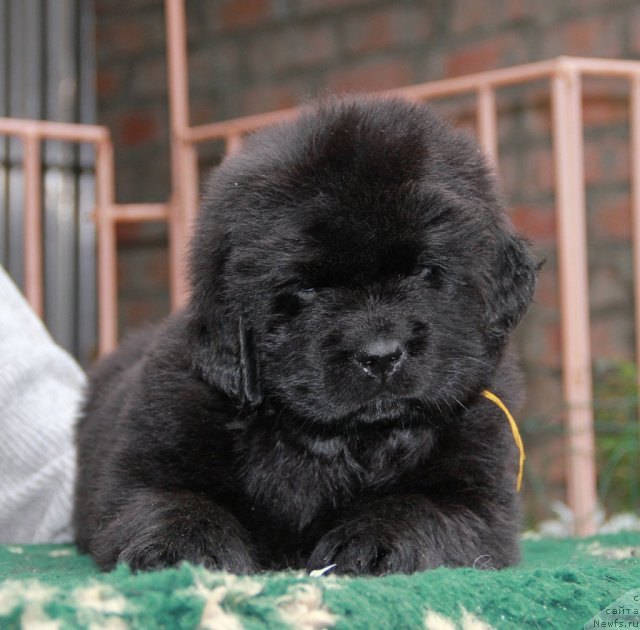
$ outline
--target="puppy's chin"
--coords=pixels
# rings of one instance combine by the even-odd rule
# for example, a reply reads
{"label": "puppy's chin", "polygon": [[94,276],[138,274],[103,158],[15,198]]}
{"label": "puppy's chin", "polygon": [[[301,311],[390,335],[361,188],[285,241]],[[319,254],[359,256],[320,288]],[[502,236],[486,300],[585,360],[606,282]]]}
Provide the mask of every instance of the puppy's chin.
{"label": "puppy's chin", "polygon": [[374,398],[363,405],[353,412],[347,415],[347,420],[363,423],[369,423],[390,421],[397,420],[407,415],[410,406],[408,400],[399,398],[381,395]]}
{"label": "puppy's chin", "polygon": [[384,425],[409,422],[418,401],[414,401],[390,395],[378,395],[364,402],[347,406],[331,404],[322,405],[313,410],[309,408],[305,410],[305,417],[312,419],[319,424],[330,425],[343,428],[348,426],[352,429],[358,426]]}

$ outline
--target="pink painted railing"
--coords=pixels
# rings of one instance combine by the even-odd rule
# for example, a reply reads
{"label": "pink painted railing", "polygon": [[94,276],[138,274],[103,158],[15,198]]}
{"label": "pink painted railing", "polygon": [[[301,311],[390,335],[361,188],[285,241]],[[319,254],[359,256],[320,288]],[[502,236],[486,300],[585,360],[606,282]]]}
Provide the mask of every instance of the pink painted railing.
{"label": "pink painted railing", "polygon": [[[585,535],[593,533],[597,499],[594,448],[587,258],[582,104],[582,78],[586,76],[622,77],[630,81],[632,210],[633,226],[636,330],[640,331],[640,62],[562,57],[551,60],[402,88],[385,93],[417,100],[432,100],[464,94],[476,95],[478,140],[494,163],[498,160],[496,91],[505,87],[548,79],[553,112],[552,135],[555,173],[561,315],[563,392],[566,404],[568,502],[574,514],[576,534]],[[297,115],[296,108],[197,126],[190,126],[185,6],[182,0],[165,0],[167,30],[171,127],[172,195],[167,204],[118,205],[114,201],[113,149],[108,131],[104,127],[6,119],[0,119],[0,134],[16,136],[24,141],[26,241],[26,295],[38,313],[42,313],[42,244],[40,240],[40,145],[44,138],[92,143],[96,146],[99,313],[100,352],[108,351],[117,344],[117,301],[115,224],[120,221],[139,222],[165,220],[169,223],[172,303],[175,309],[184,303],[187,293],[183,253],[198,206],[198,144],[222,139],[228,153],[237,150],[246,134]],[[636,335],[638,346],[636,356],[640,356],[640,335]]]}
{"label": "pink painted railing", "polygon": [[25,214],[24,241],[25,263],[25,295],[37,314],[43,316],[42,175],[41,147],[43,141],[52,140],[93,144],[96,149],[96,178],[97,182],[96,217],[98,240],[98,286],[99,320],[98,324],[99,348],[101,354],[114,348],[117,342],[117,303],[115,226],[116,222],[167,220],[170,212],[166,204],[146,204],[126,205],[114,203],[114,180],[113,147],[108,129],[103,126],[5,118],[0,118],[0,135],[18,138],[23,142],[23,153]]}

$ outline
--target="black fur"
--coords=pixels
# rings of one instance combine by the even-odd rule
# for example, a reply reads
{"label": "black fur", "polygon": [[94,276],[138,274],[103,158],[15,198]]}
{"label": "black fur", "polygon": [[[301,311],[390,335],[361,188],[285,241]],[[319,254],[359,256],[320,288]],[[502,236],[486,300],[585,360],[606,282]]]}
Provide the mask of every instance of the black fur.
{"label": "black fur", "polygon": [[241,153],[227,159],[212,176],[190,251],[193,292],[187,308],[158,328],[129,341],[95,368],[77,435],[79,462],[75,518],[78,545],[107,569],[124,560],[137,570],[165,566],[184,560],[241,573],[267,569],[336,566],[339,573],[409,572],[440,566],[504,567],[517,561],[516,453],[509,425],[501,411],[480,394],[487,387],[513,407],[520,397],[517,372],[505,349],[508,336],[531,302],[537,270],[526,243],[511,231],[489,169],[474,142],[441,122],[428,107],[397,100],[350,98],[329,101],[302,114],[297,120],[254,135]]}

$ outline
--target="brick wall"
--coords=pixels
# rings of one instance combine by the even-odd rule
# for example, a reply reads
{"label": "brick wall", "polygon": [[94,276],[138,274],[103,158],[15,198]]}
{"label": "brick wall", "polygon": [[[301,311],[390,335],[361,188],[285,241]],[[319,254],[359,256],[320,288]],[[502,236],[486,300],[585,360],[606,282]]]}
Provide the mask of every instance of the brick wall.
{"label": "brick wall", "polygon": [[[291,106],[325,91],[377,90],[564,55],[640,58],[640,5],[634,0],[403,0],[188,0],[192,122],[200,123]],[[549,96],[542,83],[499,93],[500,168],[516,225],[533,240],[546,261],[535,305],[516,336],[526,367],[530,402],[525,412],[530,444],[534,446],[530,467],[544,472],[551,481],[562,479],[563,462],[558,441],[550,441],[561,414],[558,312]],[[99,120],[111,128],[116,142],[118,197],[120,201],[162,201],[169,193],[164,25],[162,0],[96,0],[97,16]],[[630,358],[633,354],[631,255],[629,241],[627,90],[622,83],[606,80],[585,83],[586,165],[594,354],[598,360]],[[167,311],[166,236],[162,226],[121,230],[121,322],[123,329],[159,317]],[[469,102],[452,100],[440,105],[450,115],[469,125]],[[205,160],[215,161],[215,148],[203,152]],[[544,442],[545,448],[535,449],[536,441]]]}

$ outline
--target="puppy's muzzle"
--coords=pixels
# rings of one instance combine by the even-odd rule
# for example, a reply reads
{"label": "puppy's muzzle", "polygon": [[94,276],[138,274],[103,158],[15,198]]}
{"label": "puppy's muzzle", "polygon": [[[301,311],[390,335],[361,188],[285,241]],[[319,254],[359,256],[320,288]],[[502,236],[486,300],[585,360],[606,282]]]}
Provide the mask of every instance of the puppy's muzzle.
{"label": "puppy's muzzle", "polygon": [[388,378],[397,371],[404,359],[405,354],[404,349],[398,340],[394,339],[377,339],[361,348],[354,356],[357,365],[370,377],[382,380]]}

